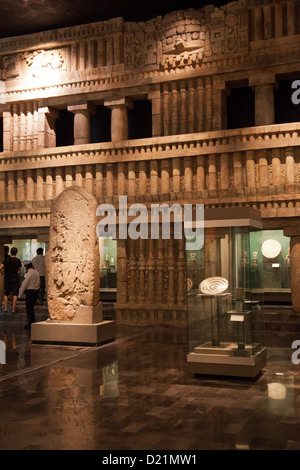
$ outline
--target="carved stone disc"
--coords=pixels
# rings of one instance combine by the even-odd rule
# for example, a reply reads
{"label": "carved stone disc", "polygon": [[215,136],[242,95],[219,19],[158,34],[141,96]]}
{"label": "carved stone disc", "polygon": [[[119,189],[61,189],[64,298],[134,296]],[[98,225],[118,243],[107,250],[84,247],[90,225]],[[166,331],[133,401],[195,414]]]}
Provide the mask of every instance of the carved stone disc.
{"label": "carved stone disc", "polygon": [[281,243],[276,240],[270,239],[263,242],[262,247],[262,254],[267,258],[272,259],[278,256],[281,252]]}
{"label": "carved stone disc", "polygon": [[227,289],[229,284],[227,279],[226,279],[222,277],[209,277],[201,282],[199,286],[199,290],[203,293],[212,295],[219,294],[223,292]]}

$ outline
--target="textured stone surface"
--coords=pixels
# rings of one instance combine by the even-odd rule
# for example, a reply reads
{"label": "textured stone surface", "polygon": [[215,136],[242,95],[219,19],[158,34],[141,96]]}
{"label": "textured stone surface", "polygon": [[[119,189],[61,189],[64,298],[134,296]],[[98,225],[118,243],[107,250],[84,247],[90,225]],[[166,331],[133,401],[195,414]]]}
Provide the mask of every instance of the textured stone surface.
{"label": "textured stone surface", "polygon": [[50,243],[48,262],[49,266],[48,279],[48,303],[50,320],[80,323],[95,323],[102,320],[102,310],[99,301],[100,280],[98,239],[96,235],[96,215],[97,203],[95,199],[81,188],[74,187],[66,189],[53,203],[51,210]]}

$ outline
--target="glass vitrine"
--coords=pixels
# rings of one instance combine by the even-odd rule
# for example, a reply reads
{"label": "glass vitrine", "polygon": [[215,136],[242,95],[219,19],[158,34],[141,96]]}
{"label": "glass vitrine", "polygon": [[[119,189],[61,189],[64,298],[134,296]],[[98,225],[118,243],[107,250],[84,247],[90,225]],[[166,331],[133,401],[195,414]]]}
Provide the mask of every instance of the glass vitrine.
{"label": "glass vitrine", "polygon": [[189,345],[188,360],[189,370],[195,373],[255,377],[264,366],[266,359],[266,349],[264,345],[263,290],[263,279],[262,270],[258,263],[258,258],[253,242],[261,228],[260,213],[249,208],[204,210],[204,237],[197,250],[190,249],[187,242],[187,269],[188,329]]}

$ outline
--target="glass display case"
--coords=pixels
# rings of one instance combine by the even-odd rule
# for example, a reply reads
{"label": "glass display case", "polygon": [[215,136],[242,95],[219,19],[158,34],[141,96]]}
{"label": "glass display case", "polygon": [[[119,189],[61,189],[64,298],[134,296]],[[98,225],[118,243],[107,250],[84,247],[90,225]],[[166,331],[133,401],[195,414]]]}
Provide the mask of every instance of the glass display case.
{"label": "glass display case", "polygon": [[261,231],[260,213],[250,208],[228,208],[223,209],[204,209],[204,240],[197,250],[190,249],[187,242],[187,272],[188,326],[189,348],[187,359],[190,372],[198,374],[210,374],[255,377],[266,364],[266,349],[264,345],[263,290],[264,277],[258,268],[257,253],[253,246],[254,236]]}
{"label": "glass display case", "polygon": [[264,230],[254,234],[252,242],[253,246],[253,250],[257,253],[257,270],[263,278],[263,282],[265,297],[265,301],[280,300],[291,300],[290,295],[290,238],[284,235],[283,230]]}
{"label": "glass display case", "polygon": [[117,285],[117,243],[115,239],[109,238],[99,238],[100,262],[100,269],[101,289],[116,289]]}

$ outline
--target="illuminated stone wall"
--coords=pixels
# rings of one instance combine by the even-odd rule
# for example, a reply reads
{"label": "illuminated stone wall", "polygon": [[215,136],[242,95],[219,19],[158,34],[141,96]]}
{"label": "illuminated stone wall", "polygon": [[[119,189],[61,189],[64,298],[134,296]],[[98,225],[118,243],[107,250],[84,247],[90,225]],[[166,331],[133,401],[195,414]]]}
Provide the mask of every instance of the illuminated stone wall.
{"label": "illuminated stone wall", "polygon": [[[128,195],[128,202],[197,202],[216,207],[249,205],[260,210],[266,228],[289,228],[289,236],[297,235],[300,201],[299,122],[275,124],[274,105],[274,92],[281,77],[296,77],[300,69],[300,25],[296,20],[300,8],[298,0],[288,0],[280,2],[238,1],[217,9],[211,5],[198,9],[180,10],[145,22],[133,23],[117,18],[107,21],[0,40],[0,75],[2,86],[0,110],[3,118],[3,151],[0,163],[0,236],[3,241],[14,233],[44,233],[49,229],[51,201],[65,189],[74,185],[82,187],[101,202],[118,204],[118,195]],[[158,321],[158,312],[165,311],[160,320],[175,321],[184,319],[185,306],[178,288],[178,276],[182,277],[182,268],[173,271],[167,266],[177,266],[180,249],[176,243],[160,254],[159,246],[138,247],[142,257],[130,257],[130,245],[119,245],[117,311],[120,318]],[[239,129],[227,129],[226,99],[234,87],[247,86],[254,92],[255,113],[253,126]],[[152,137],[128,141],[128,113],[138,99],[151,102]],[[91,119],[98,106],[106,107],[111,113],[111,142],[91,143]],[[62,109],[74,115],[74,146],[56,147],[57,121]],[[153,263],[156,276],[164,270],[162,288],[168,299],[157,297],[154,304],[149,297],[153,280]],[[130,298],[128,292],[133,295],[132,285],[141,297]]]}

